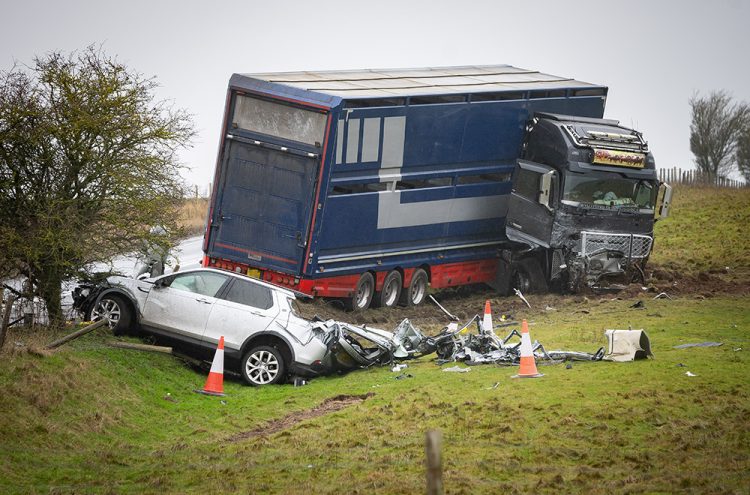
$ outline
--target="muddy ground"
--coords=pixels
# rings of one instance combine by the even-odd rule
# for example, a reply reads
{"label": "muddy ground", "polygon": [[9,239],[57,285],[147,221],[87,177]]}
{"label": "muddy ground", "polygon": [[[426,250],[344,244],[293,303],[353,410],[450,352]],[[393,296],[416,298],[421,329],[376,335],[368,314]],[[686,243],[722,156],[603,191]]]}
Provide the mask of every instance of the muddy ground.
{"label": "muddy ground", "polygon": [[[720,295],[750,295],[750,278],[730,271],[700,272],[695,275],[684,275],[668,268],[655,266],[647,274],[647,285],[632,284],[620,292],[599,292],[589,291],[575,295],[547,294],[524,294],[532,306],[531,311],[542,311],[546,308],[562,309],[571,304],[577,304],[589,301],[610,300],[614,298],[647,300],[662,292],[674,297],[708,298]],[[299,304],[304,317],[310,318],[315,315],[358,324],[366,324],[390,330],[407,317],[429,333],[437,332],[450,321],[435,304],[428,299],[422,305],[415,307],[373,308],[360,312],[351,313],[344,311],[342,302],[320,299]],[[430,292],[437,301],[463,322],[483,312],[485,300],[490,300],[494,317],[504,314],[511,318],[520,312],[528,311],[526,305],[517,297],[503,297],[485,284],[472,285]]]}

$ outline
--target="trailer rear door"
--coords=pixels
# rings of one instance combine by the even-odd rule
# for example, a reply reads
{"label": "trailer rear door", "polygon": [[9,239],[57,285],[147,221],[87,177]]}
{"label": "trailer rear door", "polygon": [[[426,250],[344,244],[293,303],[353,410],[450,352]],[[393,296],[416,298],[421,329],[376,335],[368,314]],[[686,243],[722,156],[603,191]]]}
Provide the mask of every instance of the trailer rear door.
{"label": "trailer rear door", "polygon": [[223,171],[211,228],[209,250],[210,255],[234,260],[263,268],[268,268],[296,274],[301,272],[309,229],[315,183],[320,160],[316,154],[300,153],[258,145],[251,141],[235,137],[226,141],[222,167]]}

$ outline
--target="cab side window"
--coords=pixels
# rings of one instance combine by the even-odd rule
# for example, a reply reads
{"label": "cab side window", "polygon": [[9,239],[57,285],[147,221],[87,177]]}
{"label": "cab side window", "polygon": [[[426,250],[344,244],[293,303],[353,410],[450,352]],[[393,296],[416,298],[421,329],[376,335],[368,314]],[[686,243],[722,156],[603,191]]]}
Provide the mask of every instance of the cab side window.
{"label": "cab side window", "polygon": [[232,285],[223,297],[225,300],[261,309],[270,309],[273,305],[273,301],[271,289],[247,280],[235,279]]}
{"label": "cab side window", "polygon": [[539,181],[542,174],[522,168],[518,168],[516,172],[517,174],[513,187],[513,192],[532,201],[536,202],[539,198]]}

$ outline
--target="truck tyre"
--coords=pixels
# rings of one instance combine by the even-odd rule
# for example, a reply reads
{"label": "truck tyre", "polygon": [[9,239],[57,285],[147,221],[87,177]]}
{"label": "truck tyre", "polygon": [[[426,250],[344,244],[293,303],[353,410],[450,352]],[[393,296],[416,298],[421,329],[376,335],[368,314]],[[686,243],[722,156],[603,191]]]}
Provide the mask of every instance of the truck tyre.
{"label": "truck tyre", "polygon": [[276,348],[269,346],[259,346],[251,349],[244,355],[241,364],[240,372],[244,380],[249,384],[253,386],[257,386],[281,383],[286,377],[286,364],[281,352]]}
{"label": "truck tyre", "polygon": [[548,291],[547,283],[543,271],[539,262],[536,258],[528,257],[515,262],[512,271],[510,290],[517,289],[523,293],[541,293]]}
{"label": "truck tyre", "polygon": [[381,291],[377,293],[374,302],[376,307],[380,307],[391,308],[396,306],[399,302],[403,284],[403,280],[400,272],[393,270],[386,275]]}
{"label": "truck tyre", "polygon": [[414,271],[409,287],[402,291],[400,300],[400,304],[404,306],[416,306],[422,303],[425,299],[427,295],[428,283],[428,276],[425,270],[419,268]]}
{"label": "truck tyre", "polygon": [[94,322],[106,316],[110,321],[109,326],[112,330],[114,335],[118,336],[127,333],[131,330],[132,320],[132,313],[128,304],[122,296],[116,295],[105,295],[94,307],[91,311],[90,318]]}
{"label": "truck tyre", "polygon": [[375,283],[373,276],[368,272],[362,274],[355,287],[354,293],[352,297],[345,300],[345,305],[349,311],[364,311],[369,307],[374,295]]}

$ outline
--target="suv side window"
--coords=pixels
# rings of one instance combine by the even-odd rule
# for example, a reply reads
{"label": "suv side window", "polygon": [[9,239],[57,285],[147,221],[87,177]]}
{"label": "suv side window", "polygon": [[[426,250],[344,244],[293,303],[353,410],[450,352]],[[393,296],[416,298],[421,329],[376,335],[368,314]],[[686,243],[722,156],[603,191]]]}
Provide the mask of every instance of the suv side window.
{"label": "suv side window", "polygon": [[192,273],[178,274],[170,281],[165,281],[164,285],[173,289],[186,291],[207,296],[214,297],[227,279],[229,277],[217,273],[203,272],[201,273]]}
{"label": "suv side window", "polygon": [[270,309],[273,305],[273,301],[271,289],[250,281],[235,279],[232,285],[223,297],[228,301],[250,306],[261,309]]}

